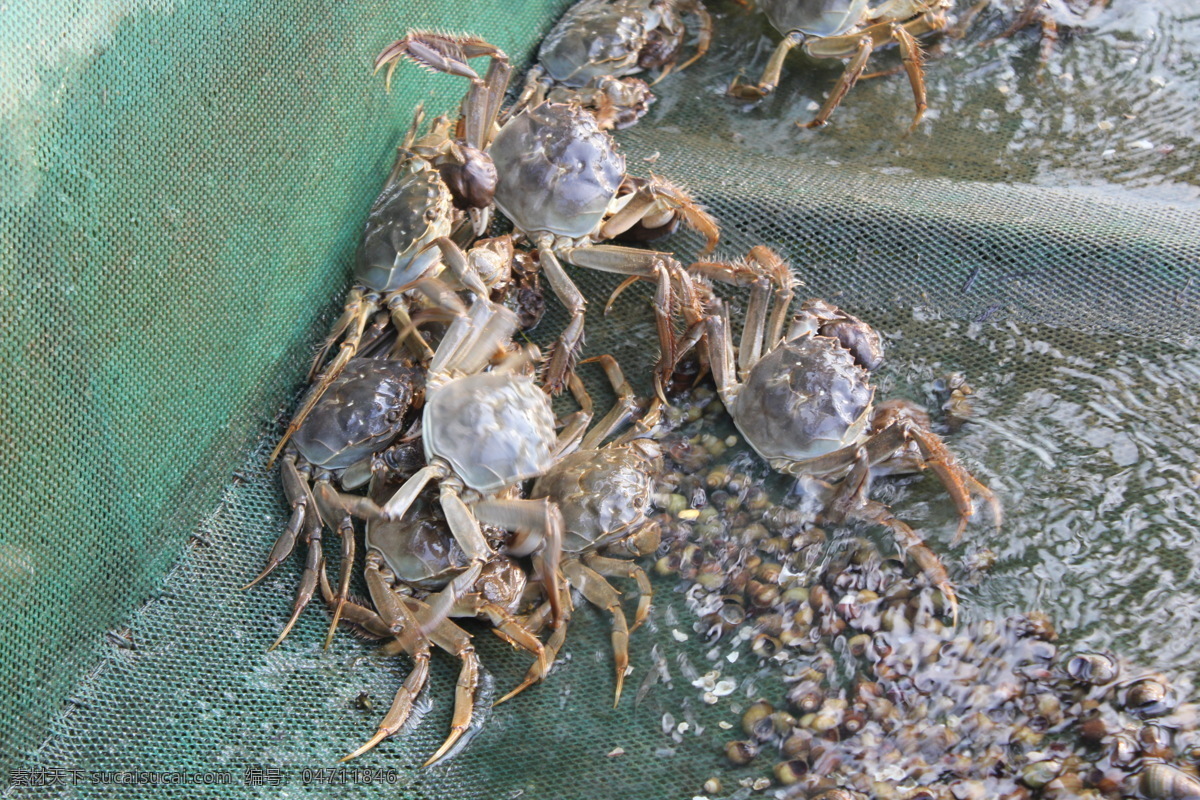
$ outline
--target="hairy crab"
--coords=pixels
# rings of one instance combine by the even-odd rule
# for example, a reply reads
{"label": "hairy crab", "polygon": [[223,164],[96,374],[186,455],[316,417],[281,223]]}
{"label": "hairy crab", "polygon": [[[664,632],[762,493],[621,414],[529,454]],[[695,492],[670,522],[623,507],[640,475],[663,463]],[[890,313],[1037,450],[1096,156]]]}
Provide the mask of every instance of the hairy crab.
{"label": "hairy crab", "polygon": [[[368,499],[337,491],[335,480],[349,491],[368,482],[376,456],[389,447],[408,425],[407,411],[423,391],[424,371],[403,361],[379,358],[352,358],[323,395],[312,404],[313,412],[297,429],[281,460],[281,477],[284,491],[292,510],[289,522],[273,547],[264,570],[244,588],[248,589],[261,581],[289,556],[302,534],[307,548],[307,559],[291,617],[270,649],[274,649],[284,640],[311,599],[324,568],[321,537],[325,523],[337,531],[343,547],[338,596],[338,609],[346,603],[356,538],[351,516],[370,517],[379,511]],[[327,648],[341,613],[335,610],[326,641]]]}
{"label": "hairy crab", "polygon": [[[928,421],[906,404],[882,404],[876,409],[869,375],[883,360],[880,335],[862,321],[821,300],[807,300],[782,334],[787,305],[779,302],[768,318],[771,282],[777,286],[778,297],[790,298],[790,268],[773,252],[760,246],[743,262],[702,262],[693,268],[716,279],[748,284],[752,287],[741,344],[735,356],[727,311],[714,297],[706,325],[713,375],[721,398],[747,443],[777,471],[810,480],[824,497],[832,521],[853,518],[885,525],[930,581],[943,592],[957,618],[957,599],[943,564],[908,525],[895,518],[887,507],[867,497],[872,472],[913,472],[931,468],[951,496],[960,514],[958,538],[973,514],[972,492],[990,504],[998,525],[1001,515],[996,495],[970,475],[928,425]],[[836,488],[819,480],[844,478]]]}
{"label": "hairy crab", "polygon": [[[701,0],[583,0],[571,6],[542,42],[538,54],[538,63],[529,72],[523,92],[514,107],[519,110],[546,100],[557,102],[576,100],[595,114],[601,127],[621,129],[632,125],[643,116],[653,98],[646,83],[635,76],[650,70],[659,70],[658,81],[674,68],[684,69],[707,52],[712,36],[712,22]],[[700,29],[695,54],[676,67],[686,32],[684,15],[693,14]]]}
{"label": "hairy crab", "polygon": [[[341,316],[314,361],[308,379],[317,383],[270,457],[271,464],[348,361],[359,352],[369,321],[383,310],[413,348],[427,358],[432,354],[422,338],[413,331],[409,311],[409,297],[413,291],[438,294],[434,301],[441,306],[455,303],[446,289],[467,288],[477,296],[489,296],[491,286],[508,280],[513,254],[511,243],[504,239],[486,240],[465,254],[454,236],[464,230],[480,235],[487,226],[497,174],[491,159],[484,151],[485,132],[492,130],[499,107],[491,107],[492,95],[474,88],[463,103],[463,135],[456,138],[449,119],[438,116],[425,136],[417,137],[424,116],[420,106],[399,150],[397,163],[370,211],[358,253],[354,282]],[[484,83],[465,62],[469,57],[488,56],[492,62],[488,74],[494,81],[506,83],[510,69],[504,52],[476,37],[413,32],[387,51],[428,59],[454,74],[467,74],[480,84]],[[329,351],[339,342],[337,355],[322,369]]]}
{"label": "hairy crab", "polygon": [[[546,372],[546,389],[555,395],[565,388],[582,342],[586,300],[562,267],[560,259],[575,266],[651,278],[660,272],[665,253],[597,243],[618,236],[635,227],[669,229],[678,218],[707,237],[706,253],[711,251],[720,235],[716,221],[696,203],[686,191],[657,175],[640,184],[628,183],[625,163],[610,135],[601,129],[594,116],[577,103],[543,102],[519,111],[496,130],[482,130],[476,140],[492,159],[497,175],[493,203],[514,223],[515,235],[537,248],[542,273],[571,316],[568,325],[551,352]],[[487,109],[489,118],[503,97],[508,75],[505,70],[490,70],[485,79],[473,86],[466,104]],[[406,57],[428,67],[460,74],[414,50],[414,32],[384,51],[377,63],[392,65]]]}
{"label": "hairy crab", "polygon": [[785,59],[792,49],[799,46],[812,58],[849,60],[846,68],[816,116],[802,127],[821,127],[862,75],[874,49],[893,42],[897,44],[912,87],[916,108],[912,127],[921,120],[927,107],[920,47],[916,38],[942,30],[947,26],[945,12],[951,5],[950,0],[886,0],[872,7],[869,0],[758,0],[757,4],[771,23],[784,37],[773,53],[757,84],[748,84],[735,80],[729,88],[729,94],[742,99],[757,100],[773,92],[778,84]]}
{"label": "hairy crab", "polygon": [[[1009,0],[1009,5],[1019,5],[1020,9],[1009,26],[995,38],[1000,39],[1009,38],[1028,27],[1036,26],[1040,27],[1039,71],[1048,63],[1062,32],[1087,27],[1103,9],[1109,5],[1110,0]],[[994,0],[981,0],[966,12],[959,24],[959,29],[965,29],[976,15],[992,4]],[[982,44],[990,44],[993,39]]]}
{"label": "hairy crab", "polygon": [[[440,491],[439,501],[453,537],[469,559],[469,567],[451,581],[433,604],[437,613],[444,617],[460,595],[465,594],[495,553],[480,529],[480,522],[536,534],[545,545],[538,559],[548,593],[555,599],[555,620],[561,619],[556,582],[563,520],[552,502],[514,498],[512,492],[523,481],[543,475],[561,455],[575,445],[590,421],[590,400],[567,421],[562,431],[556,434],[556,422],[549,399],[526,368],[537,353],[521,350],[492,363],[493,358],[510,344],[517,325],[514,313],[481,297],[449,327],[428,369],[422,427],[426,463],[382,505],[382,516],[400,519],[430,481],[437,481]],[[509,543],[509,550],[517,555],[530,554],[517,543]]]}
{"label": "hairy crab", "polygon": [[[657,403],[633,430],[601,447],[608,435],[631,418],[641,406],[614,359],[603,355],[599,360],[619,397],[614,410],[582,439],[580,449],[564,457],[535,482],[529,496],[550,499],[562,513],[565,524],[560,567],[567,585],[579,591],[589,603],[608,612],[613,620],[612,642],[616,669],[615,706],[619,701],[628,664],[628,638],[648,617],[653,592],[648,576],[632,559],[656,551],[661,534],[658,523],[650,517],[655,488],[654,478],[663,470],[658,444],[646,436],[656,423],[661,409]],[[497,702],[503,702],[544,677],[566,637],[566,624],[554,631],[546,644],[546,658],[532,665],[523,683]],[[633,626],[628,625],[618,592],[608,581],[611,576],[635,580],[640,595]],[[541,626],[545,613],[536,611],[526,624],[535,630]]]}
{"label": "hairy crab", "polygon": [[[427,675],[422,654],[429,649],[414,633],[428,633],[430,642],[436,645],[452,633],[445,620],[431,620],[433,612],[427,604],[431,593],[442,589],[471,566],[470,561],[449,532],[444,514],[427,491],[411,505],[400,520],[374,518],[367,525],[365,575],[373,604],[393,640],[384,653],[406,652],[415,662],[414,674],[404,683],[373,738],[342,760],[348,760],[364,753],[399,730],[410,715],[414,699],[423,691]],[[449,610],[449,617],[486,618],[503,638],[533,654],[538,665],[544,664],[545,654],[540,640],[513,617],[528,582],[524,570],[512,557],[497,552],[482,568],[474,583],[461,589]],[[461,645],[451,652],[464,659],[450,735],[425,764],[430,765],[444,756],[470,725],[479,666]],[[484,534],[497,551],[505,547],[506,538],[500,530],[489,527]],[[386,480],[379,480],[372,488],[372,495],[380,500],[388,488]]]}
{"label": "hairy crab", "polygon": [[586,301],[562,268],[559,258],[571,265],[635,276],[657,277],[666,255],[662,253],[596,242],[616,237],[638,224],[653,227],[669,226],[676,217],[708,237],[706,252],[715,246],[719,233],[715,220],[694,203],[686,191],[657,176],[632,192],[619,194],[626,177],[624,161],[611,138],[597,126],[592,116],[575,104],[543,103],[518,114],[498,132],[490,148],[499,175],[494,202],[514,224],[516,231],[537,248],[544,275],[571,313],[571,322],[550,357],[546,380],[552,390],[559,390],[565,383],[582,340]]}

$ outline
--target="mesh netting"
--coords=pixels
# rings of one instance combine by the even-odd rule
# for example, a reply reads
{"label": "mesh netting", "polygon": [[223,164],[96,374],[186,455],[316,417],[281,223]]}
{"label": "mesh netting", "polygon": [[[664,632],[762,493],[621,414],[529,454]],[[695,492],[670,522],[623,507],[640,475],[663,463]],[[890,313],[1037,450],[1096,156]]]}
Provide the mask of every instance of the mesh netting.
{"label": "mesh netting", "polygon": [[[263,654],[287,616],[300,566],[290,563],[252,592],[241,592],[287,518],[276,475],[262,470],[290,398],[340,298],[361,226],[417,99],[448,110],[462,93],[461,81],[404,69],[390,96],[366,66],[404,27],[470,28],[522,58],[564,6],[564,2],[391,4],[87,4],[5,9],[0,106],[8,136],[0,141],[4,361],[10,379],[0,401],[7,529],[0,537],[0,687],[0,767],[231,771],[233,784],[210,795],[280,794],[243,785],[246,767],[276,768],[294,785],[305,769],[327,768],[368,737],[408,666],[344,635],[322,652],[325,616],[310,610],[282,649]],[[1008,516],[1000,533],[975,524],[965,546],[952,550],[953,509],[931,480],[880,483],[879,493],[956,565],[984,543],[999,557],[991,578],[963,592],[964,616],[979,619],[1042,607],[1072,645],[1115,648],[1143,665],[1195,680],[1193,621],[1200,605],[1194,542],[1200,533],[1194,432],[1200,409],[1195,164],[1196,23],[1181,3],[1114,2],[1099,27],[1062,44],[1040,82],[1031,38],[983,49],[974,45],[1004,28],[997,11],[929,64],[931,118],[911,136],[902,135],[911,112],[903,75],[862,82],[820,133],[794,129],[838,73],[793,57],[776,97],[747,111],[720,97],[739,68],[755,75],[776,38],[760,20],[721,3],[711,56],[656,86],[659,104],[621,139],[633,174],[653,171],[686,182],[723,223],[725,254],[768,243],[791,258],[813,294],[833,299],[880,326],[891,344],[879,394],[926,401],[935,378],[963,370],[976,390],[977,416],[949,444],[1000,496]],[[362,763],[395,771],[404,797],[596,797],[596,791],[642,798],[692,796],[710,775],[736,776],[720,756],[719,721],[738,722],[729,705],[705,706],[679,666],[707,662],[674,580],[661,577],[652,621],[631,638],[633,672],[622,705],[614,710],[607,619],[580,609],[560,665],[544,684],[491,711],[462,754],[429,771],[417,767],[446,734],[457,664],[443,653],[433,656],[429,713]],[[609,318],[597,312],[616,280],[572,271],[589,299],[588,352],[613,352],[643,389],[654,340],[645,286],[627,293]],[[501,693],[521,678],[528,659],[476,628],[481,658]],[[676,675],[635,704],[631,696],[652,664],[651,647]],[[111,787],[13,789],[16,796],[109,796]],[[679,743],[663,733],[663,714],[694,721]],[[739,699],[775,691],[767,673],[739,689]],[[563,325],[554,302],[538,334],[550,337]],[[699,240],[682,234],[668,244],[694,253]],[[361,781],[338,792],[366,795],[380,790]],[[176,786],[157,795],[193,797],[196,789]],[[749,659],[726,669],[754,679]]]}

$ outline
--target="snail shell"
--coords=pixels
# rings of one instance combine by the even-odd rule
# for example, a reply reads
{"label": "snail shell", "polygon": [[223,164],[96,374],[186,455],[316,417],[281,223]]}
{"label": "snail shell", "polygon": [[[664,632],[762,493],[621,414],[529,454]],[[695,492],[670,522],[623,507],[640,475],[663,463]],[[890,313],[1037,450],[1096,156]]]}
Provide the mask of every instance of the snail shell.
{"label": "snail shell", "polygon": [[1066,668],[1068,675],[1078,683],[1100,686],[1113,682],[1119,676],[1120,668],[1118,662],[1111,655],[1100,653],[1087,652],[1077,654],[1068,661]]}
{"label": "snail shell", "polygon": [[1200,797],[1200,780],[1170,765],[1163,763],[1153,763],[1146,766],[1141,775],[1141,790],[1151,800],[1195,800]]}

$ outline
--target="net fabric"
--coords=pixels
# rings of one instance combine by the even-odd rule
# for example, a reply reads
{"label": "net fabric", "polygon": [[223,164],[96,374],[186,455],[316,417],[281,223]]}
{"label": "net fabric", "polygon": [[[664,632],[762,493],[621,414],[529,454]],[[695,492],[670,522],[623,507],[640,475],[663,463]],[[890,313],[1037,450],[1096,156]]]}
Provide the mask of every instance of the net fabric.
{"label": "net fabric", "polygon": [[2,400],[6,503],[19,525],[0,539],[4,603],[0,684],[11,699],[3,713],[0,764],[14,765],[38,745],[72,684],[95,662],[94,637],[123,621],[156,590],[200,515],[211,505],[269,416],[295,386],[320,325],[313,324],[343,290],[367,210],[388,170],[417,100],[449,110],[463,93],[462,83],[411,70],[388,95],[369,69],[376,53],[409,26],[486,26],[492,40],[521,60],[561,8],[562,2],[535,2],[501,13],[502,3],[227,5],[219,9],[185,2],[15,5],[5,8],[2,167],[4,363],[12,381]]}
{"label": "net fabric", "polygon": [[[427,3],[421,7],[244,5],[217,13],[189,3],[5,11],[24,56],[5,72],[7,139],[3,202],[5,356],[14,378],[1,406],[9,526],[1,541],[0,684],[13,699],[0,713],[1,766],[78,766],[88,769],[231,769],[234,784],[211,793],[246,797],[245,766],[279,767],[293,782],[304,768],[327,767],[368,737],[408,665],[382,661],[345,635],[322,653],[324,617],[310,611],[281,651],[262,654],[286,616],[299,567],[291,563],[253,592],[239,592],[287,519],[275,476],[261,467],[281,428],[269,415],[285,406],[340,298],[363,219],[417,98],[444,110],[462,93],[460,82],[407,69],[389,96],[363,66],[405,26],[473,29],[517,56],[527,55],[564,3],[537,5]],[[979,392],[980,425],[969,425],[950,444],[1002,496],[1009,520],[990,545],[1000,557],[995,580],[965,594],[968,613],[993,616],[1038,605],[1075,622],[1080,645],[1117,646],[1146,665],[1186,672],[1197,589],[1190,546],[1198,529],[1190,421],[1198,416],[1196,213],[1182,156],[1132,146],[1068,174],[1054,144],[1100,135],[1063,132],[1059,92],[1034,92],[1029,42],[958,51],[931,62],[930,137],[900,138],[909,113],[903,78],[865,81],[851,93],[828,131],[804,134],[790,127],[836,72],[789,71],[776,99],[746,113],[717,96],[756,40],[759,69],[774,38],[759,22],[713,3],[720,15],[714,54],[656,87],[661,99],[643,123],[620,136],[632,173],[659,172],[687,183],[723,222],[727,255],[770,243],[794,261],[810,292],[839,301],[887,331],[892,354],[879,391],[925,399],[925,387],[946,370],[964,369]],[[637,687],[655,644],[672,665],[675,681],[613,711],[607,620],[581,609],[565,650],[571,658],[543,685],[494,710],[462,755],[431,771],[416,768],[444,737],[457,663],[435,653],[429,694],[434,707],[411,731],[382,747],[369,766],[397,768],[405,797],[590,797],[599,785],[640,797],[685,797],[713,774],[736,778],[719,757],[718,721],[738,722],[728,706],[705,707],[678,667],[680,655],[705,670],[689,620],[671,580],[662,580],[652,622],[631,640]],[[598,308],[616,280],[573,270],[591,304],[588,351],[613,352],[642,384],[655,341],[643,287],[627,294],[608,318]],[[1117,0],[1115,28],[1077,38],[1048,69],[1054,78],[1092,58],[1111,69],[1135,25]],[[880,490],[945,548],[954,524],[936,488],[919,481]],[[520,678],[528,660],[481,633],[475,643],[500,692]],[[992,124],[1025,132],[1024,145],[997,159],[961,121]],[[1132,106],[1150,108],[1162,39],[1149,42]],[[1029,120],[1036,118],[1046,156],[1014,187],[995,182],[1036,147]],[[14,796],[107,796],[104,787],[13,789]],[[1007,70],[1028,104],[985,102]],[[662,734],[662,715],[698,722],[680,744]],[[114,646],[103,632],[128,626],[136,649]],[[548,338],[564,324],[555,303],[537,336]],[[1164,139],[1152,114],[1134,141]],[[363,797],[380,789],[360,783],[336,791]],[[700,241],[682,234],[669,243],[694,253]],[[374,699],[374,711],[354,710],[361,692]],[[759,694],[774,691],[769,674],[754,683]],[[194,787],[154,791],[189,798]],[[1146,199],[1161,185],[1169,202]]]}

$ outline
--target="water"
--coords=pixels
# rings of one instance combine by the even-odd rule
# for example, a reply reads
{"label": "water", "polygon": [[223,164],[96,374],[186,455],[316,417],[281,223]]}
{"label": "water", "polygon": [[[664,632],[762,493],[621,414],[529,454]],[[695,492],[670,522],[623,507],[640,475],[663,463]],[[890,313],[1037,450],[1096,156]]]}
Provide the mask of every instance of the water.
{"label": "water", "polygon": [[[793,50],[775,94],[754,106],[727,99],[725,90],[736,75],[756,81],[780,37],[761,15],[750,13],[729,2],[709,3],[715,15],[715,40],[708,55],[682,73],[670,76],[657,87],[659,101],[630,136],[640,140],[650,128],[678,125],[694,135],[735,144],[738,150],[922,176],[1060,187],[1081,187],[1194,207],[1200,199],[1200,177],[1193,154],[1200,135],[1194,104],[1200,93],[1200,17],[1190,0],[1115,0],[1085,28],[1063,37],[1043,70],[1038,63],[1038,30],[1032,26],[1009,39],[987,43],[1006,28],[1012,14],[996,6],[980,14],[962,38],[929,39],[926,73],[929,112],[914,133],[906,134],[914,111],[911,91],[904,73],[862,81],[849,93],[823,130],[800,130],[793,123],[809,121],[840,75],[843,62],[813,60]],[[875,52],[867,72],[899,67],[896,47]]]}
{"label": "water", "polygon": [[[974,391],[970,399],[974,414],[957,433],[943,433],[947,445],[979,480],[997,492],[1005,516],[998,531],[982,505],[959,547],[950,546],[958,523],[954,507],[933,474],[877,480],[873,492],[942,554],[955,582],[965,578],[963,563],[983,547],[997,554],[994,570],[975,586],[961,586],[964,619],[998,618],[1037,609],[1049,613],[1067,640],[1081,647],[1113,649],[1146,667],[1200,677],[1194,656],[1200,601],[1200,450],[1200,349],[1195,344],[1158,337],[1107,333],[1013,321],[976,323],[945,316],[932,309],[876,309],[847,306],[886,336],[885,364],[876,375],[877,399],[908,398],[936,413],[935,380],[961,372]],[[611,317],[588,316],[589,348],[615,354],[640,393],[649,392],[649,368],[656,353],[652,323],[645,320],[646,288],[625,294]],[[779,502],[794,483],[781,476],[772,477],[762,460],[741,449],[724,457],[751,464]],[[586,365],[580,370],[595,395],[598,414],[610,403],[598,369]],[[887,533],[863,528],[889,552],[895,552]],[[548,337],[558,331],[552,319],[540,335]],[[731,428],[711,431],[723,438]]]}
{"label": "water", "polygon": [[[889,359],[879,380],[880,396],[902,396],[925,402],[933,379],[960,370],[974,389],[975,418],[946,441],[981,480],[999,494],[1006,514],[999,532],[980,521],[971,525],[965,553],[985,545],[998,555],[994,571],[976,587],[962,590],[967,617],[996,617],[1037,608],[1048,611],[1068,641],[1096,649],[1111,648],[1148,667],[1200,676],[1194,660],[1196,609],[1200,594],[1200,579],[1195,566],[1200,536],[1200,475],[1196,436],[1200,410],[1200,351],[1148,337],[1093,335],[1045,326],[978,325],[897,312],[871,320],[889,335]],[[898,494],[893,503],[901,517],[921,527],[930,542],[946,549],[953,531],[952,509],[932,477],[921,477]],[[963,554],[950,552],[948,563],[960,562]]]}

